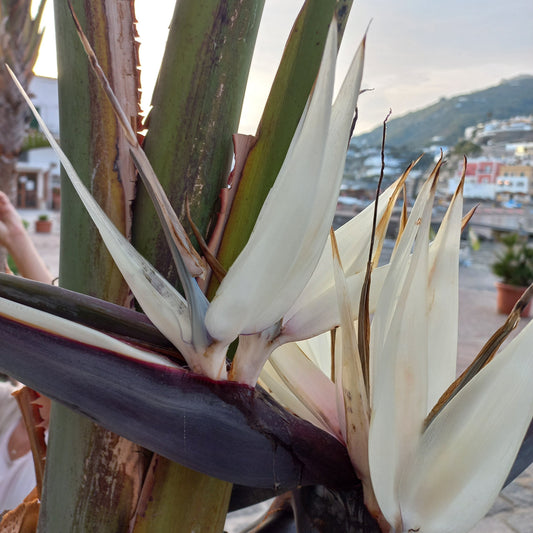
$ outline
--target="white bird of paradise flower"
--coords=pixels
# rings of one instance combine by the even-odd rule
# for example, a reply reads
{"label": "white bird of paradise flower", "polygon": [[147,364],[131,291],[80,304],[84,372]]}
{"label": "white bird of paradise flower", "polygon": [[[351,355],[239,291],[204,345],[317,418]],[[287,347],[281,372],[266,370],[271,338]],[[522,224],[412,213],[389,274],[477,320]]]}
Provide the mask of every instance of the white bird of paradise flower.
{"label": "white bird of paradise flower", "polygon": [[[239,336],[239,346],[228,377],[253,386],[271,352],[284,343],[308,338],[341,325],[334,361],[335,384],[315,370],[301,352],[294,359],[286,353],[300,350],[291,343],[271,358],[279,373],[276,379],[267,365],[264,377],[273,393],[285,394],[284,402],[345,442],[355,468],[364,485],[368,507],[382,516],[381,525],[396,531],[451,532],[467,531],[487,510],[503,484],[533,413],[533,359],[530,355],[533,327],[528,328],[447,402],[427,424],[428,413],[454,377],[457,330],[457,258],[462,206],[461,189],[456,195],[434,243],[429,247],[429,225],[437,171],[425,184],[415,204],[389,267],[373,270],[369,305],[375,310],[369,339],[358,339],[353,326],[358,299],[365,281],[364,266],[370,245],[369,225],[371,209],[337,233],[340,250],[331,264],[328,237],[342,175],[349,133],[362,75],[364,43],[359,48],[335,103],[331,106],[336,55],[336,26],[332,23],[314,89],[276,181],[262,209],[249,242],[227,274],[210,304],[192,278],[202,272],[202,262],[192,249],[150,165],[102,73],[101,77],[131,146],[132,156],[160,215],[187,294],[186,300],[146,261],[116,229],[91,196],[29,100],[27,100],[129,286],[152,323],[181,351],[191,369],[215,379],[227,379],[226,356],[227,346]],[[0,300],[3,315],[98,346],[163,365],[170,365],[167,359],[133,347],[94,330],[6,300]],[[382,195],[379,212],[380,239],[406,175]],[[279,386],[279,375],[290,384],[298,403]],[[370,355],[367,369],[363,369],[359,352],[364,345]],[[98,72],[96,58],[82,34],[82,40]],[[306,385],[297,374],[311,378]]]}
{"label": "white bird of paradise flower", "polygon": [[434,172],[422,189],[394,251],[390,265],[376,269],[380,296],[369,303],[373,315],[369,343],[368,379],[364,374],[360,356],[361,347],[354,324],[355,316],[337,250],[334,256],[340,311],[342,318],[332,362],[329,334],[300,343],[289,344],[276,350],[261,374],[260,382],[287,407],[345,442],[353,464],[364,485],[366,506],[375,514],[384,530],[400,532],[449,533],[467,532],[487,513],[505,482],[533,415],[533,360],[531,353],[533,326],[529,325],[469,381],[465,380],[450,393],[444,394],[455,379],[456,367],[458,319],[458,273],[462,207],[462,183],[456,193],[434,241],[429,243],[429,230],[435,186],[438,172]]}

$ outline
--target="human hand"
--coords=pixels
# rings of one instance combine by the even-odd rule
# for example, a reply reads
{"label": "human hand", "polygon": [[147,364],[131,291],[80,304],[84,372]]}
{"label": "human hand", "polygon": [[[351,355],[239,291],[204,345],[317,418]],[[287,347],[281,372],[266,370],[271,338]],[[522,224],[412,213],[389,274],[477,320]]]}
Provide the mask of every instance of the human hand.
{"label": "human hand", "polygon": [[10,252],[18,239],[25,234],[26,231],[21,218],[5,193],[0,191],[0,245],[6,247]]}
{"label": "human hand", "polygon": [[18,269],[20,275],[27,278],[46,283],[51,283],[53,278],[42,259],[38,253],[15,208],[4,193],[0,191],[0,246],[4,246],[11,255]]}

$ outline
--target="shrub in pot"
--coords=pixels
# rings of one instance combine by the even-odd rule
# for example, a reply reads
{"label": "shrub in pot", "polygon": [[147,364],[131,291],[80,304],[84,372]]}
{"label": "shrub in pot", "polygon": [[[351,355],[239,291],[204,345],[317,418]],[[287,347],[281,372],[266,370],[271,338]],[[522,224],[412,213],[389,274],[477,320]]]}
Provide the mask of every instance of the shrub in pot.
{"label": "shrub in pot", "polygon": [[51,232],[52,222],[47,214],[41,214],[35,222],[35,231],[38,233],[47,233]]}
{"label": "shrub in pot", "polygon": [[[503,246],[503,250],[499,251],[495,261],[492,265],[492,271],[502,280],[496,284],[498,293],[498,312],[508,314],[518,299],[525,290],[533,281],[533,247],[529,247],[527,237],[523,237],[514,232],[501,238],[500,241]],[[529,316],[530,305],[523,310],[522,316]]]}

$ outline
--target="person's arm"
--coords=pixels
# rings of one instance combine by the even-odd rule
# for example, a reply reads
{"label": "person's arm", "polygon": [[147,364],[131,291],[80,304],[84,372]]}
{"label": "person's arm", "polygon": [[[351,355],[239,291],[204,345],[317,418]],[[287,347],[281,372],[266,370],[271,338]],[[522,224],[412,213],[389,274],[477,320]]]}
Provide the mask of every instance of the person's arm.
{"label": "person's arm", "polygon": [[11,255],[19,271],[20,275],[26,278],[50,284],[53,280],[52,276],[41,257],[38,253],[25,228],[19,215],[5,193],[0,191],[0,245],[4,246]]}

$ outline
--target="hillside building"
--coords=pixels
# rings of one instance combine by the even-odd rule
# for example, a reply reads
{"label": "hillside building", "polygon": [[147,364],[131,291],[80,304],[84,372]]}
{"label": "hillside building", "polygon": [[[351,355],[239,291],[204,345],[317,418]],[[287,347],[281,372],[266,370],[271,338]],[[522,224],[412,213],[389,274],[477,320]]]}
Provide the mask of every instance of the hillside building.
{"label": "hillside building", "polygon": [[[464,192],[465,198],[488,200],[503,202],[511,200],[519,202],[528,202],[533,196],[533,166],[527,165],[511,165],[497,160],[478,159],[467,162]],[[461,164],[457,169],[455,176],[448,182],[448,193],[453,194],[459,182],[463,169]]]}

